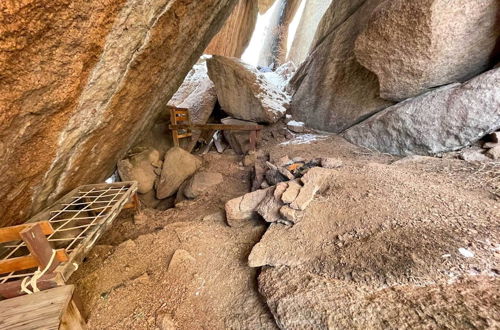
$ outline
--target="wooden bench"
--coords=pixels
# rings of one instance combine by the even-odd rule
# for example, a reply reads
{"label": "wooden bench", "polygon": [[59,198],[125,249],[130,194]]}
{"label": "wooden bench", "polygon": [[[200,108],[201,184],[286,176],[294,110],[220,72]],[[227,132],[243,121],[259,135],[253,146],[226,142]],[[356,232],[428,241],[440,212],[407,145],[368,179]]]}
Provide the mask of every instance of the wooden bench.
{"label": "wooden bench", "polygon": [[46,329],[75,330],[86,329],[84,318],[80,311],[78,300],[74,295],[74,285],[66,285],[29,295],[22,296],[6,300],[0,301],[0,329],[7,330],[29,330]]}
{"label": "wooden bench", "polygon": [[192,124],[190,120],[188,109],[180,108],[171,108],[171,115],[169,128],[172,132],[174,146],[179,146],[179,139],[191,137],[193,130],[204,130],[213,131],[226,130],[245,131],[249,131],[250,150],[255,150],[257,143],[260,138],[260,133],[263,127],[257,124],[241,125],[209,124]]}

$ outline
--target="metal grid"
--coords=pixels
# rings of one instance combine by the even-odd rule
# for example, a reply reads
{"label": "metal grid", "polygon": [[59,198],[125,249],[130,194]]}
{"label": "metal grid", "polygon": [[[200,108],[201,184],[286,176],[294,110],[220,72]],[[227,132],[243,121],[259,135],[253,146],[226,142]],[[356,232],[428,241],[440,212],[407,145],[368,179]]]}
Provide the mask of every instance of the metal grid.
{"label": "metal grid", "polygon": [[[32,222],[48,220],[54,229],[54,233],[46,237],[53,249],[64,249],[69,256],[70,262],[75,260],[71,254],[83,244],[88,248],[100,237],[99,229],[104,226],[109,226],[119,213],[125,204],[131,199],[137,188],[137,184],[133,182],[121,182],[117,183],[82,186],[74,190],[50,207],[27,222]],[[16,257],[30,255],[24,241],[15,241],[0,244],[0,260]],[[0,274],[0,284],[33,275],[36,269],[14,272],[7,274]]]}

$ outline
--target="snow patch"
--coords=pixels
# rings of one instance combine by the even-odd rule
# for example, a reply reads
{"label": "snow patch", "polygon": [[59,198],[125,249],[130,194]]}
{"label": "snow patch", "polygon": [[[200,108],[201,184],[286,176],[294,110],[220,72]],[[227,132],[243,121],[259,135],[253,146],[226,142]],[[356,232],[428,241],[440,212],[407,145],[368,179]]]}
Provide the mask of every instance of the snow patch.
{"label": "snow patch", "polygon": [[311,134],[302,134],[304,135],[299,135],[294,138],[294,139],[281,143],[280,145],[293,145],[308,144],[312,142],[326,139],[329,137],[325,135]]}
{"label": "snow patch", "polygon": [[471,258],[475,256],[475,254],[471,251],[467,249],[463,248],[459,248],[458,250],[460,254],[466,258]]}

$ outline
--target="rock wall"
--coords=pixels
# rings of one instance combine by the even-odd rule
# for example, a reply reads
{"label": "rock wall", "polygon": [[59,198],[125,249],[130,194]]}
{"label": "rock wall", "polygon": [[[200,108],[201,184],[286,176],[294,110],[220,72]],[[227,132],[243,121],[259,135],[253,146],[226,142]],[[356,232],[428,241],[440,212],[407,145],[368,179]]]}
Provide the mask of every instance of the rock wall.
{"label": "rock wall", "polygon": [[306,2],[305,7],[296,32],[290,51],[287,58],[287,61],[291,61],[297,65],[299,65],[305,60],[308,55],[319,23],[331,3],[331,0],[302,0]]}
{"label": "rock wall", "polygon": [[277,0],[254,0],[258,2],[259,12],[261,14],[263,14],[267,12],[267,10],[269,10],[275,2]]}
{"label": "rock wall", "polygon": [[345,0],[334,1],[323,17],[315,37],[311,54],[298,70],[291,83],[296,92],[293,97],[291,105],[291,111],[295,119],[305,122],[307,126],[318,129],[338,133],[392,104],[391,102],[381,99],[379,95],[379,88],[376,75],[365,68],[356,60],[354,53],[355,40],[366,25],[370,16],[382,0],[351,1]]}
{"label": "rock wall", "polygon": [[452,7],[447,0],[427,0],[423,1],[398,0],[385,2],[374,14],[365,29],[356,42],[356,56],[361,64],[377,75],[381,88],[381,97],[398,101],[421,94],[434,87],[456,82],[463,82],[490,68],[500,52],[496,45],[500,37],[500,2],[496,0],[484,0],[480,1],[462,0],[455,1]]}
{"label": "rock wall", "polygon": [[212,40],[204,53],[209,54],[240,58],[249,43],[256,25],[258,13],[258,3],[254,0],[240,0],[222,29]]}
{"label": "rock wall", "polygon": [[0,41],[0,88],[3,92],[0,101],[0,170],[3,174],[0,186],[0,225],[19,223],[78,185],[102,181],[114,171],[115,165],[142,131],[152,125],[153,119],[161,111],[212,38],[218,31],[235,5],[236,0],[196,1],[181,0],[121,1],[71,1],[67,0],[39,1],[24,1],[0,3],[0,35],[5,36]]}

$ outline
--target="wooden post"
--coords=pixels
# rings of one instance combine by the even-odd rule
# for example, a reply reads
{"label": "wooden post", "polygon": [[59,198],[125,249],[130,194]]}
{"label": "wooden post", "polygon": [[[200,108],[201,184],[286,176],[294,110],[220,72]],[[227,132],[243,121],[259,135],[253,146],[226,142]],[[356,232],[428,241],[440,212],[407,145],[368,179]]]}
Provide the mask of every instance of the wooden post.
{"label": "wooden post", "polygon": [[250,131],[249,136],[250,146],[250,150],[255,151],[256,149],[257,132],[254,130],[252,131]]}
{"label": "wooden post", "polygon": [[[40,224],[36,224],[29,227],[20,232],[21,237],[27,246],[32,256],[34,257],[41,269],[43,269],[48,266],[51,261],[53,250],[43,232]],[[49,273],[53,271],[61,262],[55,257],[47,271]]]}

